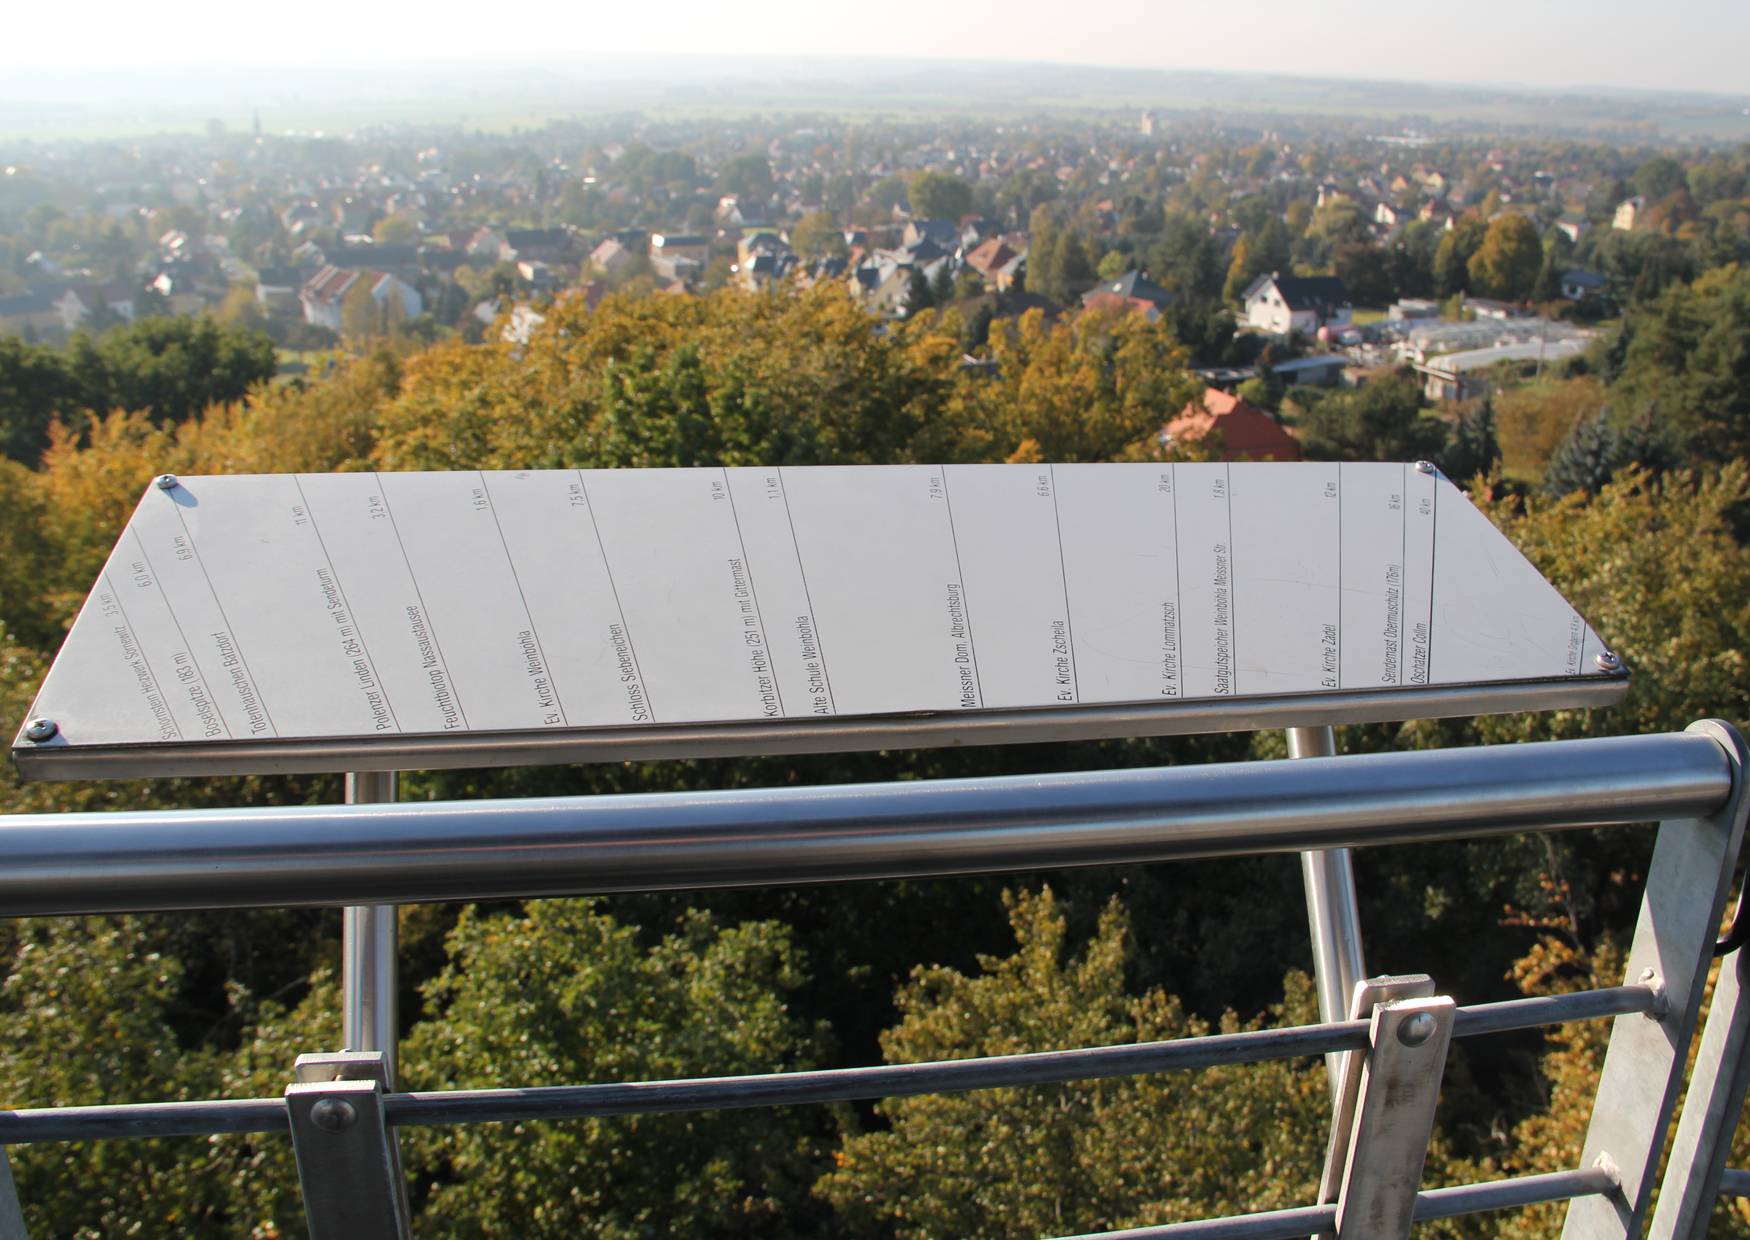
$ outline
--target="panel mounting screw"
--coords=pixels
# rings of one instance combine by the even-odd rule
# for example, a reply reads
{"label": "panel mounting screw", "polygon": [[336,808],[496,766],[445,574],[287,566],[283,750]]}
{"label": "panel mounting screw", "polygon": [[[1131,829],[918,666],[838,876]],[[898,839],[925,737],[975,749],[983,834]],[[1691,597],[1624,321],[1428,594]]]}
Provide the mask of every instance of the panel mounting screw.
{"label": "panel mounting screw", "polygon": [[1414,467],[1418,473],[1431,474],[1435,473],[1436,467],[1431,461],[1425,460],[1419,460],[1414,463]]}
{"label": "panel mounting screw", "polygon": [[1621,670],[1623,661],[1613,652],[1607,650],[1599,653],[1595,658],[1595,664],[1602,672],[1615,672]]}
{"label": "panel mounting screw", "polygon": [[1404,1046],[1417,1047],[1428,1041],[1435,1031],[1436,1022],[1433,1016],[1426,1012],[1420,1012],[1408,1018],[1398,1027],[1397,1038]]}
{"label": "panel mounting screw", "polygon": [[54,720],[40,717],[29,721],[24,731],[26,739],[39,743],[48,741],[58,734],[58,725]]}
{"label": "panel mounting screw", "polygon": [[165,473],[156,477],[155,484],[159,489],[166,491],[174,490],[178,484],[178,479],[176,475],[171,473]]}
{"label": "panel mounting screw", "polygon": [[310,1120],[318,1128],[331,1133],[339,1133],[350,1127],[357,1119],[357,1112],[351,1103],[339,1098],[324,1098],[317,1101],[310,1109]]}

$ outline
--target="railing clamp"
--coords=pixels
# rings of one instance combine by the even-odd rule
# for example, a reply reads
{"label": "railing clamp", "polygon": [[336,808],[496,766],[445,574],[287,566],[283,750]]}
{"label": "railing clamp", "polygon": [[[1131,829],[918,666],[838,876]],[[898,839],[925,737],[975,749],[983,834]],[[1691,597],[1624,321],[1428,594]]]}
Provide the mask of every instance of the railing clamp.
{"label": "railing clamp", "polygon": [[1647,1018],[1656,1022],[1662,1022],[1670,1013],[1670,999],[1664,981],[1654,969],[1647,968],[1638,976],[1637,983],[1650,991],[1653,997],[1653,1003],[1644,1014]]}

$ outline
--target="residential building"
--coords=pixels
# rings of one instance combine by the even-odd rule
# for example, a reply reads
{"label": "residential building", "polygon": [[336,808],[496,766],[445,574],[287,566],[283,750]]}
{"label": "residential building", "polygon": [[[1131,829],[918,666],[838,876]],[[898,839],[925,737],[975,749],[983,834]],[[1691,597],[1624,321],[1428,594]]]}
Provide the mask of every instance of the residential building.
{"label": "residential building", "polygon": [[703,266],[709,262],[710,239],[702,234],[658,233],[651,234],[649,245],[649,255],[653,261],[666,258],[671,260],[679,258],[691,259]]}
{"label": "residential building", "polygon": [[49,338],[58,339],[64,330],[62,317],[56,303],[56,297],[51,291],[37,290],[16,296],[0,298],[0,334],[40,339]]}
{"label": "residential building", "polygon": [[589,266],[594,270],[606,275],[612,276],[624,268],[634,258],[631,252],[615,238],[606,238],[594,248],[589,257]]}
{"label": "residential building", "polygon": [[423,312],[423,298],[411,285],[389,273],[341,268],[330,265],[321,269],[305,283],[299,295],[306,321],[338,332],[343,330],[343,310],[346,299],[362,281],[380,310],[387,310],[392,298],[399,301],[401,313],[409,320]]}
{"label": "residential building", "polygon": [[1116,280],[1101,283],[1082,296],[1082,306],[1087,309],[1114,306],[1142,313],[1152,321],[1171,305],[1175,298],[1171,292],[1153,282],[1142,272],[1133,270]]}
{"label": "residential building", "polygon": [[1215,431],[1221,434],[1222,460],[1262,460],[1297,461],[1301,459],[1301,449],[1297,440],[1269,414],[1237,396],[1212,387],[1190,403],[1160,432],[1162,444],[1199,442]]}
{"label": "residential building", "polygon": [[1614,229],[1629,231],[1635,228],[1639,216],[1645,206],[1644,199],[1638,195],[1622,201],[1616,208],[1612,225]]}
{"label": "residential building", "polygon": [[995,287],[999,292],[1006,288],[1002,273],[1014,263],[1018,255],[1001,237],[993,237],[974,248],[966,257],[966,265],[981,275],[985,280],[987,287]]}
{"label": "residential building", "polygon": [[1270,366],[1270,373],[1288,385],[1325,387],[1336,386],[1341,383],[1343,374],[1351,361],[1344,353],[1328,353],[1308,356],[1275,363]]}
{"label": "residential building", "polygon": [[301,312],[299,293],[311,273],[294,267],[263,266],[257,269],[256,294],[258,304],[270,315],[279,314],[288,315]]}
{"label": "residential building", "polygon": [[1346,325],[1350,320],[1352,307],[1346,287],[1341,279],[1333,276],[1305,277],[1284,277],[1275,271],[1257,278],[1242,296],[1246,325],[1256,330],[1282,336],[1297,332],[1311,336],[1321,327]]}
{"label": "residential building", "polygon": [[912,219],[907,222],[902,235],[902,246],[912,249],[927,239],[945,253],[953,253],[961,247],[960,227],[953,221],[937,219]]}
{"label": "residential building", "polygon": [[1565,299],[1578,302],[1602,295],[1607,289],[1607,280],[1598,273],[1582,269],[1573,269],[1563,273],[1560,282],[1561,294]]}

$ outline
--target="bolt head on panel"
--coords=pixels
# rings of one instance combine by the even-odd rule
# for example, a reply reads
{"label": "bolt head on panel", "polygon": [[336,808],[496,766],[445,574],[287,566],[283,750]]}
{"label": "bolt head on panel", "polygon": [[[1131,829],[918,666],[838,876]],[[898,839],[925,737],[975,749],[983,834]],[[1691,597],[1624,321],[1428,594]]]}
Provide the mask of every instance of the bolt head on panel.
{"label": "bolt head on panel", "polygon": [[1414,468],[1419,472],[1425,474],[1434,474],[1436,471],[1436,467],[1431,461],[1425,460],[1419,460],[1414,463]]}
{"label": "bolt head on panel", "polygon": [[1616,672],[1622,669],[1622,661],[1614,652],[1604,651],[1595,656],[1595,663],[1599,670],[1606,672]]}
{"label": "bolt head on panel", "polygon": [[54,720],[46,718],[37,718],[30,721],[25,728],[24,735],[26,739],[36,743],[45,742],[53,738],[58,732],[58,725]]}
{"label": "bolt head on panel", "polygon": [[179,483],[176,474],[166,473],[156,477],[155,484],[159,489],[166,491],[174,490]]}

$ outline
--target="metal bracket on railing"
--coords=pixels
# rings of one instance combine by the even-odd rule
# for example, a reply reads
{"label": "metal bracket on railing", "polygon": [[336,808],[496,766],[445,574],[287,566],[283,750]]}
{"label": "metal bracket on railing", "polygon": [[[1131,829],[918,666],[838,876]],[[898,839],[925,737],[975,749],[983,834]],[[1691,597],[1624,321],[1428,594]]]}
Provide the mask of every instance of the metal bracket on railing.
{"label": "metal bracket on railing", "polygon": [[407,1240],[411,1237],[410,1215],[395,1137],[387,1123],[383,1100],[386,1074],[380,1052],[346,1052],[338,1054],[300,1056],[296,1066],[297,1082],[287,1087],[285,1097],[298,1172],[311,1240],[354,1240],[362,1237]]}
{"label": "metal bracket on railing", "polygon": [[[1336,1098],[1318,1200],[1319,1204],[1334,1204],[1338,1199],[1348,1165],[1354,1121],[1366,1051],[1347,1051],[1326,1058],[1338,1060]],[[1434,980],[1426,974],[1385,975],[1360,981],[1354,986],[1348,1013],[1350,1019],[1369,1019],[1379,1004],[1395,1000],[1431,997],[1435,992]]]}
{"label": "metal bracket on railing", "polygon": [[1348,1160],[1338,1200],[1336,1233],[1340,1240],[1407,1240],[1410,1234],[1456,1009],[1450,995],[1388,1001],[1375,1007],[1370,1028],[1370,1047],[1362,1072]]}

